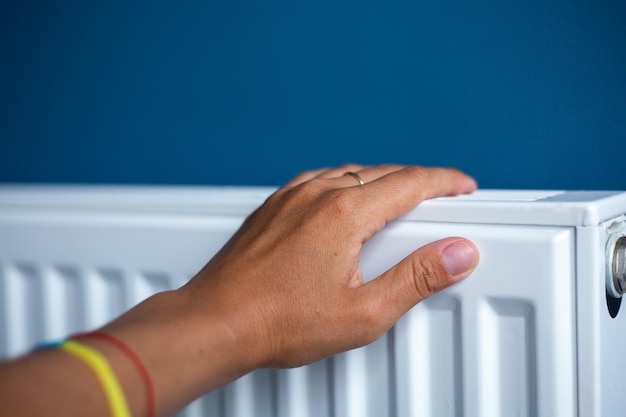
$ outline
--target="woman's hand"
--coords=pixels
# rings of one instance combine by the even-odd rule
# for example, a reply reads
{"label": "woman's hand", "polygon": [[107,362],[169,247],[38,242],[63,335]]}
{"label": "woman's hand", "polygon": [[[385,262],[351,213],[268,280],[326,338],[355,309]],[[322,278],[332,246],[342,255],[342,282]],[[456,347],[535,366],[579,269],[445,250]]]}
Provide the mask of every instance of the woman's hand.
{"label": "woman's hand", "polygon": [[[471,178],[454,169],[411,167],[391,165],[373,167],[346,166],[303,173],[282,187],[248,218],[241,228],[224,247],[183,290],[208,319],[219,317],[232,333],[236,343],[250,347],[246,354],[255,366],[293,367],[372,342],[392,326],[406,311],[428,296],[467,276],[478,264],[478,252],[473,244],[463,238],[448,238],[423,247],[377,278],[364,284],[359,262],[362,245],[389,222],[428,198],[472,192],[477,186]],[[366,184],[361,185],[355,176],[343,174],[349,171],[356,172]]]}

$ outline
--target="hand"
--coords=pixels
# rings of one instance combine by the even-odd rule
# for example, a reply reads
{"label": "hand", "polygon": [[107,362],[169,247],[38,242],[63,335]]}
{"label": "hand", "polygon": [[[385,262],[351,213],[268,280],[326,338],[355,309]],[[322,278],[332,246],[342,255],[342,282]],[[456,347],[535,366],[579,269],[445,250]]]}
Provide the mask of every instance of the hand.
{"label": "hand", "polygon": [[[241,228],[215,257],[183,289],[211,320],[220,317],[238,342],[250,347],[248,353],[256,366],[293,367],[372,342],[383,334],[409,309],[428,296],[469,275],[478,263],[478,252],[473,244],[463,238],[449,238],[428,245],[416,251],[376,279],[364,284],[359,262],[362,245],[389,222],[428,198],[472,192],[477,186],[471,178],[454,169],[411,167],[389,165],[373,167],[348,166],[305,172],[283,186],[246,220]],[[343,174],[348,171],[355,171],[366,183],[361,186],[355,177]]]}

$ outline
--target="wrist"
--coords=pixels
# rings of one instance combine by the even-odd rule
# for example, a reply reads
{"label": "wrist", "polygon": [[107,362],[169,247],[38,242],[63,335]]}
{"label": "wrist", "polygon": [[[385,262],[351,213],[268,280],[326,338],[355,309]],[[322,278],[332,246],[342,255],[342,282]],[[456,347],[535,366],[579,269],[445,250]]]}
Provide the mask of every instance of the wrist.
{"label": "wrist", "polygon": [[246,373],[255,368],[254,360],[249,356],[249,350],[244,341],[228,326],[218,310],[209,308],[198,308],[185,290],[176,290],[158,294],[149,298],[102,329],[127,344],[143,361],[153,381],[158,415],[169,415],[197,397]]}

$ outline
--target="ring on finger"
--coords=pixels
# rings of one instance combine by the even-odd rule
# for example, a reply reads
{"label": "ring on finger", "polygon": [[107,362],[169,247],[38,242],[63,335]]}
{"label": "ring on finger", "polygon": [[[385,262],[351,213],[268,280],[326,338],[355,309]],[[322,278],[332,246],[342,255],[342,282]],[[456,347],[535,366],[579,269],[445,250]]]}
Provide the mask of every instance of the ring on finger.
{"label": "ring on finger", "polygon": [[349,171],[342,174],[345,176],[351,176],[355,178],[359,183],[359,185],[364,185],[365,183],[365,181],[355,172]]}

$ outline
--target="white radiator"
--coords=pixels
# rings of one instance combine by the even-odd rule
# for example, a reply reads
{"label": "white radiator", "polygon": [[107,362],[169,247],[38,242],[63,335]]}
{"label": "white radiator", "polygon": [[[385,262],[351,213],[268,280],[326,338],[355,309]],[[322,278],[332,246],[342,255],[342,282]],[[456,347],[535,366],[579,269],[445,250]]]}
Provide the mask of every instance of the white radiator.
{"label": "white radiator", "polygon": [[[181,412],[181,416],[427,417],[532,416],[556,417],[625,416],[623,401],[626,384],[626,312],[618,310],[621,299],[612,280],[624,271],[626,192],[477,191],[474,195],[428,201],[389,226],[365,246],[362,265],[366,277],[374,277],[422,244],[454,234],[473,239],[481,253],[481,263],[470,278],[422,302],[376,343],[305,367],[291,370],[260,370],[202,398]],[[100,325],[155,292],[180,286],[212,256],[252,210],[262,203],[271,190],[262,188],[40,187],[0,187],[0,357],[13,357],[37,343]],[[614,296],[607,298],[607,285]]]}

